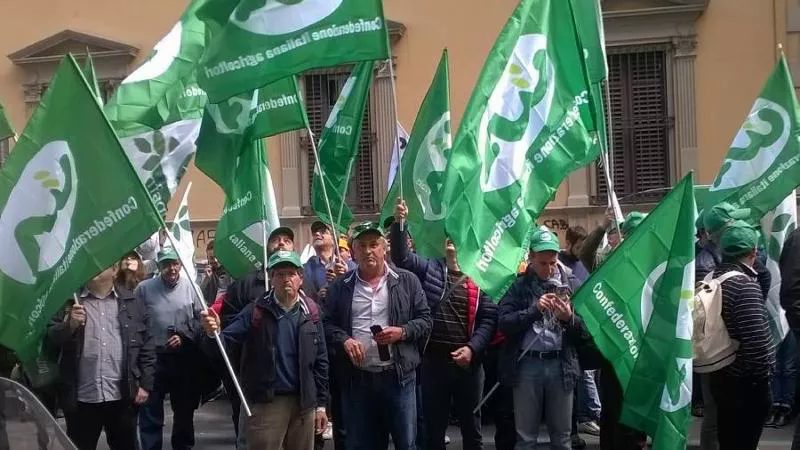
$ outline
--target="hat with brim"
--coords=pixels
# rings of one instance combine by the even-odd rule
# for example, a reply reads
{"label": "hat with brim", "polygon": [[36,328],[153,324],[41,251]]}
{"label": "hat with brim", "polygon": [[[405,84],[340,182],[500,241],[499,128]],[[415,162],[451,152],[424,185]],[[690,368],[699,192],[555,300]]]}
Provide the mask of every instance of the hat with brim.
{"label": "hat with brim", "polygon": [[620,230],[624,236],[629,235],[637,227],[642,223],[647,216],[647,214],[637,211],[633,211],[626,216],[625,219],[620,226]]}
{"label": "hat with brim", "polygon": [[344,237],[340,237],[338,241],[338,247],[341,248],[345,249],[349,251],[349,245],[347,239]]}
{"label": "hat with brim", "polygon": [[558,252],[560,251],[560,245],[558,237],[553,233],[551,231],[538,229],[533,233],[529,247],[530,251],[535,252],[551,251]]}
{"label": "hat with brim", "polygon": [[330,230],[330,226],[325,223],[321,221],[318,220],[311,223],[311,232],[314,233],[321,230]]}
{"label": "hat with brim", "polygon": [[292,229],[288,227],[283,226],[276,228],[270,233],[268,238],[268,242],[272,240],[276,236],[284,235],[288,236],[290,240],[294,241],[294,233]]}
{"label": "hat with brim", "polygon": [[722,233],[720,240],[720,247],[723,255],[730,256],[738,256],[746,254],[752,251],[757,247],[759,239],[759,231],[747,223],[741,220],[737,220],[727,226]]}
{"label": "hat with brim", "polygon": [[168,247],[159,252],[157,256],[157,260],[159,264],[163,262],[170,261],[179,261],[179,257],[176,251],[172,247]]}
{"label": "hat with brim", "polygon": [[381,228],[377,223],[373,222],[364,222],[354,227],[352,233],[352,239],[356,240],[360,238],[369,234],[377,235],[383,237],[383,232]]}
{"label": "hat with brim", "polygon": [[277,251],[271,255],[268,261],[268,269],[272,270],[278,266],[284,265],[288,265],[297,268],[303,268],[302,263],[299,256],[296,252],[292,251]]}
{"label": "hat with brim", "polygon": [[744,220],[749,218],[752,211],[748,208],[738,208],[727,202],[722,202],[704,211],[703,216],[703,223],[705,230],[709,233],[714,234],[720,232],[727,226],[738,220]]}

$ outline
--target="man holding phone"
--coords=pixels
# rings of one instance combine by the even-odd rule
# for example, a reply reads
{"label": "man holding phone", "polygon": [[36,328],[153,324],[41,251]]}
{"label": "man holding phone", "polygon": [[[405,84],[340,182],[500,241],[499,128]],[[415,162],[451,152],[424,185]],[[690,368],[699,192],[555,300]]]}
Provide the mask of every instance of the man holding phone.
{"label": "man holding phone", "polygon": [[513,387],[515,416],[517,435],[517,450],[532,450],[536,448],[543,407],[550,439],[550,449],[555,450],[570,450],[571,417],[574,387],[581,374],[576,348],[587,338],[581,319],[574,314],[570,301],[571,292],[577,289],[578,281],[569,269],[558,261],[559,241],[555,234],[546,230],[535,230],[531,238],[528,270],[516,280],[499,304],[498,328],[507,337],[500,356],[500,383]]}

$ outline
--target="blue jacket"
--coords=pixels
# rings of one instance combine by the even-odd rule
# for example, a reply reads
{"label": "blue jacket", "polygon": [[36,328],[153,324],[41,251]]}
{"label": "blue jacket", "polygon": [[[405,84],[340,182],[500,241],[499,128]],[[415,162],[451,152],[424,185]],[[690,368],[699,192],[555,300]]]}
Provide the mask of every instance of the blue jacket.
{"label": "blue jacket", "polygon": [[[389,294],[389,326],[404,327],[406,338],[395,345],[396,367],[401,385],[409,382],[421,360],[418,344],[426,340],[432,328],[431,314],[419,281],[414,275],[406,270],[387,268],[387,279]],[[352,323],[352,304],[356,281],[356,271],[354,270],[335,280],[329,286],[325,306],[324,322],[325,336],[330,348],[332,365],[339,380],[348,380],[356,369],[351,363],[344,350],[344,342],[353,336]]]}
{"label": "blue jacket", "polygon": [[[446,289],[448,269],[444,258],[432,259],[422,257],[410,251],[406,245],[408,232],[400,229],[400,224],[396,222],[391,226],[390,239],[392,251],[392,260],[396,266],[414,273],[420,281],[432,315],[436,314],[441,304]],[[486,294],[478,289],[478,296],[474,299],[470,298],[468,309],[467,325],[469,337],[467,345],[474,353],[474,362],[479,359],[494,337],[497,321],[497,307]]]}
{"label": "blue jacket", "polygon": [[[498,377],[503,386],[515,386],[518,378],[518,358],[523,350],[522,346],[523,338],[535,321],[542,319],[542,315],[537,306],[538,300],[545,292],[543,282],[530,270],[524,274],[519,275],[499,304],[498,328],[506,337],[500,351]],[[565,388],[571,391],[581,374],[581,370],[578,359],[577,347],[591,342],[580,317],[574,313],[571,321],[562,324],[562,348],[560,356]],[[578,285],[578,281],[565,266],[558,265],[574,292]]]}
{"label": "blue jacket", "polygon": [[[275,397],[274,386],[277,378],[276,351],[275,344],[277,336],[277,319],[273,305],[276,300],[271,292],[254,302],[247,304],[241,312],[221,333],[227,348],[231,344],[242,345],[241,365],[238,371],[243,390],[248,401],[255,403],[270,403]],[[318,306],[310,299],[301,297],[301,314],[298,335],[298,360],[300,385],[299,392],[301,411],[326,406],[328,398],[328,373],[329,367],[323,327]],[[206,344],[207,353],[219,354],[218,350],[208,337]]]}

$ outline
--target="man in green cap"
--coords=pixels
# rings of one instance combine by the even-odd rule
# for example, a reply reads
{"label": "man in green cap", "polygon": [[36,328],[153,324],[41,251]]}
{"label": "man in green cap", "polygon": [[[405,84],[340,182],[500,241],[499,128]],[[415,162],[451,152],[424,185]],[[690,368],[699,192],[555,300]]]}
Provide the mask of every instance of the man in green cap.
{"label": "man in green cap", "polygon": [[[328,399],[328,361],[323,329],[318,305],[302,293],[303,267],[298,254],[292,251],[279,250],[272,254],[268,261],[269,274],[273,289],[256,301],[246,306],[233,322],[222,330],[221,335],[226,345],[242,345],[240,380],[246,398],[251,404],[253,416],[247,419],[245,431],[249,448],[269,450],[308,450],[313,448],[315,435],[325,429],[327,422],[325,407]],[[210,337],[220,330],[220,320],[212,310],[203,313],[203,328]],[[212,344],[208,344],[208,354],[216,354]]]}
{"label": "man in green cap", "polygon": [[744,222],[735,220],[722,231],[719,242],[723,260],[713,273],[714,278],[726,277],[721,284],[722,294],[722,317],[731,338],[739,342],[735,360],[729,365],[720,370],[709,374],[709,385],[712,397],[717,407],[717,437],[721,449],[755,450],[758,445],[764,422],[768,414],[771,402],[770,376],[775,364],[775,350],[769,324],[768,314],[760,287],[756,280],[757,274],[753,267],[756,260],[759,231]]}
{"label": "man in green cap", "polygon": [[344,412],[348,450],[387,450],[390,434],[395,449],[411,450],[417,447],[416,369],[421,363],[420,349],[431,332],[432,324],[431,313],[419,280],[414,274],[405,270],[392,268],[386,261],[386,240],[380,227],[374,223],[365,223],[354,227],[352,249],[357,268],[329,284],[325,308],[325,333],[335,358],[331,363],[335,370],[334,376],[348,383],[341,383],[343,405],[347,406]]}
{"label": "man in green cap", "polygon": [[558,262],[559,242],[557,236],[549,230],[535,230],[531,238],[528,270],[515,281],[500,302],[498,328],[507,338],[500,353],[500,383],[514,388],[514,407],[517,435],[517,449],[535,449],[543,409],[550,438],[550,448],[554,450],[566,450],[571,448],[571,422],[574,387],[581,375],[576,349],[586,336],[581,319],[574,314],[568,297],[579,287],[577,280],[568,268]]}

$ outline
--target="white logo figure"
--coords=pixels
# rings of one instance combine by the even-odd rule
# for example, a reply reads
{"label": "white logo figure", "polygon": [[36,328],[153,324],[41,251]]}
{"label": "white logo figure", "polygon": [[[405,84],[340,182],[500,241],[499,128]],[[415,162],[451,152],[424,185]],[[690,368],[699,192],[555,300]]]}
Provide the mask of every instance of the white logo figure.
{"label": "white logo figure", "polygon": [[279,35],[291,33],[301,30],[326,18],[339,8],[344,0],[259,0],[263,5],[258,7],[252,3],[259,3],[258,0],[244,1],[236,8],[231,16],[231,22],[243,29],[257,34],[268,35]]}
{"label": "white logo figure", "polygon": [[446,111],[442,116],[430,129],[426,135],[414,163],[414,173],[418,175],[414,184],[414,189],[423,211],[424,218],[431,221],[442,219],[446,213],[442,203],[442,193],[444,172],[448,163],[445,154],[452,146],[452,138],[449,130],[450,118],[450,112]]}
{"label": "white logo figure", "polygon": [[174,26],[168,34],[158,42],[154,48],[155,54],[151,56],[148,60],[122,81],[122,84],[126,84],[146,80],[154,79],[164,74],[168,70],[180,51],[182,39],[182,25],[179,20]]}

